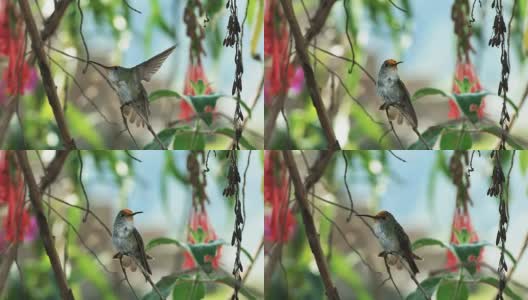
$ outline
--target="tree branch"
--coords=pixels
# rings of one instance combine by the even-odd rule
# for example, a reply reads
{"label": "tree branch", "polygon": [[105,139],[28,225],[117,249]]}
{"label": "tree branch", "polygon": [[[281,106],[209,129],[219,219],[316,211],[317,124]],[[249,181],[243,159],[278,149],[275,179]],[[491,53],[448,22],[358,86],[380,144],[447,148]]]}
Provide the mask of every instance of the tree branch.
{"label": "tree branch", "polygon": [[31,13],[30,7],[27,0],[20,0],[19,5],[25,20],[27,30],[30,36],[32,43],[32,48],[35,53],[38,63],[45,90],[48,98],[48,101],[53,111],[65,149],[74,149],[76,148],[74,140],[71,136],[68,128],[67,128],[65,119],[58,95],[56,90],[56,86],[52,77],[50,68],[46,60],[46,54],[43,49],[43,41],[38,30],[34,19]]}
{"label": "tree branch", "polygon": [[55,5],[55,9],[53,13],[46,19],[44,23],[45,27],[41,32],[41,38],[43,42],[53,35],[58,27],[66,9],[73,0],[61,0]]}
{"label": "tree branch", "polygon": [[327,140],[328,145],[328,149],[341,149],[335,135],[332,125],[327,115],[315,77],[315,75],[311,66],[306,46],[306,41],[302,35],[299,25],[295,16],[291,1],[292,0],[281,0],[284,14],[289,23],[290,31],[292,34],[295,41],[297,56],[303,69],[304,74],[309,93],[312,99],[312,102],[317,112],[318,117]]}
{"label": "tree branch", "polygon": [[[34,208],[37,221],[39,228],[40,236],[54,272],[61,295],[62,298],[67,300],[74,299],[73,294],[67,283],[66,277],[62,269],[59,256],[54,246],[54,243],[47,220],[44,213],[44,209],[42,203],[42,197],[41,192],[36,182],[28,160],[26,151],[16,151],[17,160],[22,171],[29,190],[29,194],[30,200]],[[21,3],[24,2],[28,5],[26,0],[21,0]]]}
{"label": "tree branch", "polygon": [[309,204],[306,197],[306,191],[297,168],[292,152],[288,150],[282,151],[284,160],[288,168],[290,177],[294,185],[297,202],[300,208],[306,233],[307,238],[318,267],[321,278],[325,287],[327,297],[332,300],[336,299],[340,299],[339,295],[332,281],[325,257],[321,247],[318,234],[315,226],[314,221],[309,209]]}
{"label": "tree branch", "polygon": [[48,165],[44,171],[44,175],[40,181],[39,188],[41,192],[45,191],[50,184],[55,181],[61,170],[70,152],[71,151],[65,150],[59,150],[53,159]]}

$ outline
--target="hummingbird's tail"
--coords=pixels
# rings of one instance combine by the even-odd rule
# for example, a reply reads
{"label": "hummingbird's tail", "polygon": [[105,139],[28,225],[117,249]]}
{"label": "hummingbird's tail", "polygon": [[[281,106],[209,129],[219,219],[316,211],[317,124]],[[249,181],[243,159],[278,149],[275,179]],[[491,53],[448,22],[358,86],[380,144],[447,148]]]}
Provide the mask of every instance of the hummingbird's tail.
{"label": "hummingbird's tail", "polygon": [[410,268],[413,273],[414,274],[419,273],[419,270],[413,258],[414,254],[410,255],[412,256],[405,256],[405,259],[408,263]]}
{"label": "hummingbird's tail", "polygon": [[136,124],[137,127],[145,127],[145,124],[149,124],[150,109],[148,101],[142,101],[141,99],[130,102],[123,106],[123,113],[125,118],[132,124]]}

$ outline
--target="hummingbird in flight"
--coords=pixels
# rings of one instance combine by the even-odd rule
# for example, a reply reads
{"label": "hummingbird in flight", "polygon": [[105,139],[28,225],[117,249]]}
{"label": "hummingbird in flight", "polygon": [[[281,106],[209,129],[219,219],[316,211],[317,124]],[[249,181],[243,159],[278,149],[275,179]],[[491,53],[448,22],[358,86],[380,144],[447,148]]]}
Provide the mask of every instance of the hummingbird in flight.
{"label": "hummingbird in flight", "polygon": [[141,211],[133,212],[129,209],[123,209],[116,216],[113,226],[112,241],[114,246],[119,252],[113,258],[121,258],[123,255],[131,257],[135,260],[136,264],[140,264],[140,269],[146,278],[148,276],[144,273],[152,274],[150,267],[147,260],[151,257],[146,254],[142,237],[135,227],[133,220],[134,215],[141,213]]}
{"label": "hummingbird in flight", "polygon": [[121,110],[125,119],[128,118],[129,122],[144,127],[145,123],[149,125],[150,110],[147,93],[141,81],[150,81],[151,77],[156,73],[167,58],[177,46],[173,46],[145,61],[131,68],[119,66],[107,66],[97,63],[95,63],[107,71],[108,78],[117,93],[121,103]]}
{"label": "hummingbird in flight", "polygon": [[379,256],[383,256],[390,254],[399,256],[406,260],[413,274],[419,273],[419,270],[414,260],[416,259],[421,260],[423,259],[413,253],[410,240],[408,236],[400,224],[396,220],[392,214],[387,211],[382,211],[374,216],[370,215],[357,214],[357,216],[366,217],[374,219],[374,231],[384,251],[379,254]]}
{"label": "hummingbird in flight", "polygon": [[378,73],[377,90],[378,95],[383,99],[384,103],[380,106],[379,110],[386,110],[392,107],[397,109],[397,113],[388,113],[390,121],[398,117],[397,121],[398,125],[402,123],[404,117],[413,129],[417,129],[418,123],[416,113],[412,105],[410,95],[406,87],[398,75],[397,65],[402,63],[402,61],[398,62],[392,59],[389,59],[384,61]]}

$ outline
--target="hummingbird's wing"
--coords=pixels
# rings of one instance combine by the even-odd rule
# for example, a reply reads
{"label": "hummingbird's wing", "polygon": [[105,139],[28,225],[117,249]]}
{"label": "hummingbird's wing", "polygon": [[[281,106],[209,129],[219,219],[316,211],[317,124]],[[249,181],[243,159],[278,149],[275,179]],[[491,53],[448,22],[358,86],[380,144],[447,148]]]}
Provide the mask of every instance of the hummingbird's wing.
{"label": "hummingbird's wing", "polygon": [[159,69],[163,63],[172,52],[176,46],[173,46],[146,61],[134,67],[137,71],[138,77],[141,80],[150,81],[152,75],[156,73]]}
{"label": "hummingbird's wing", "polygon": [[409,122],[409,124],[413,127],[411,128],[416,128],[418,123],[416,114],[414,109],[412,105],[410,95],[407,89],[401,80],[400,79],[396,82],[399,88],[398,90],[403,94],[399,95],[397,99],[401,99],[401,101],[397,103],[399,105],[395,105]]}
{"label": "hummingbird's wing", "polygon": [[148,274],[152,274],[150,267],[147,260],[147,256],[144,248],[144,244],[141,236],[138,231],[134,228],[132,232],[137,243],[138,247],[139,260],[142,266],[148,273]]}
{"label": "hummingbird's wing", "polygon": [[412,248],[410,240],[408,236],[404,230],[398,222],[396,222],[395,229],[397,232],[397,236],[402,237],[398,240],[400,240],[400,244],[401,254],[404,259],[408,262],[409,266],[414,274],[418,273],[419,271],[418,267],[414,261],[414,255],[412,251]]}

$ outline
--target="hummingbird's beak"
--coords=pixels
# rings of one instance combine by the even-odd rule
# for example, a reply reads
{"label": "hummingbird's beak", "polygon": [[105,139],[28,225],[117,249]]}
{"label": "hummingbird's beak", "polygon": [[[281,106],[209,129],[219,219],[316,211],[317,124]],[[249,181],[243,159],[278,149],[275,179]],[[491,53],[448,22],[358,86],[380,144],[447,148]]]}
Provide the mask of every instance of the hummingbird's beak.
{"label": "hummingbird's beak", "polygon": [[361,214],[355,214],[358,216],[362,217],[366,217],[376,219],[378,218],[376,216]]}
{"label": "hummingbird's beak", "polygon": [[144,213],[142,211],[138,211],[133,213],[129,216],[133,216],[137,214]]}
{"label": "hummingbird's beak", "polygon": [[400,62],[396,62],[395,66],[399,64],[403,63],[403,61],[398,61]]}

